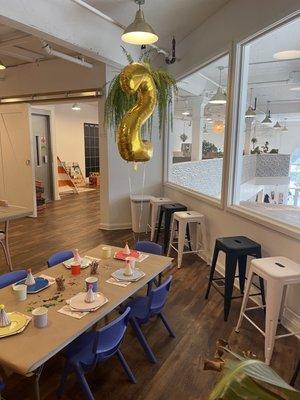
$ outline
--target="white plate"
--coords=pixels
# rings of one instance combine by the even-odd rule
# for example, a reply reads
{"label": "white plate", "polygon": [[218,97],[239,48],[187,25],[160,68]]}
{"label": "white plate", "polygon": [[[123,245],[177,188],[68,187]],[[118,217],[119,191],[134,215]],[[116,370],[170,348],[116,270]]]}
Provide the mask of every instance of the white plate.
{"label": "white plate", "polygon": [[[92,261],[91,259],[87,257],[83,257],[81,263],[81,269],[85,269],[85,268],[89,267]],[[68,269],[71,269],[71,266],[74,260],[74,258],[70,258],[72,259],[66,260],[67,261],[63,262],[64,266]]]}
{"label": "white plate", "polygon": [[116,280],[128,282],[134,282],[139,280],[140,279],[145,276],[145,273],[142,271],[138,269],[134,269],[133,271],[133,275],[129,276],[128,276],[124,274],[125,270],[124,268],[116,270],[112,274],[112,278],[113,276]]}
{"label": "white plate", "polygon": [[96,294],[96,298],[94,302],[90,303],[85,302],[86,292],[84,292],[78,294],[72,298],[71,298],[69,302],[69,306],[73,309],[79,311],[89,311],[93,309],[98,308],[102,306],[108,302],[108,300],[103,294],[99,293]]}

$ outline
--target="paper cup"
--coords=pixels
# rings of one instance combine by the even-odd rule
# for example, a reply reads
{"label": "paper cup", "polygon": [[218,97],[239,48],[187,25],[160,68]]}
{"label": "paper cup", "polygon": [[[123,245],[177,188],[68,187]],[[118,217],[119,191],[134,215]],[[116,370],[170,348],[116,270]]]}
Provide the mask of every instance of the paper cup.
{"label": "paper cup", "polygon": [[34,322],[34,326],[38,328],[43,328],[47,326],[48,322],[48,309],[44,307],[39,307],[35,309],[32,312]]}
{"label": "paper cup", "polygon": [[18,284],[20,285],[13,285],[12,287],[17,300],[19,301],[23,301],[27,299],[27,285],[23,284]]}
{"label": "paper cup", "polygon": [[93,291],[94,292],[98,292],[98,278],[96,277],[89,277],[85,279],[86,286],[86,290],[87,292],[89,290],[89,286],[92,285]]}
{"label": "paper cup", "polygon": [[111,247],[105,246],[103,248],[102,246],[101,253],[102,258],[107,259],[111,257]]}
{"label": "paper cup", "polygon": [[72,275],[80,275],[81,271],[81,265],[78,263],[75,262],[71,264],[71,271]]}

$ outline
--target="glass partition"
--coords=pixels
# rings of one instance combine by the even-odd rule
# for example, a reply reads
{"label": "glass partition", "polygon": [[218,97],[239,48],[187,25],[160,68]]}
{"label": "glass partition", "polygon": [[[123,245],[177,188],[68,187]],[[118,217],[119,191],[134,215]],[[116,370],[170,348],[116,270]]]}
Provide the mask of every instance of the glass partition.
{"label": "glass partition", "polygon": [[233,204],[242,206],[255,213],[300,227],[300,49],[299,45],[300,29],[300,19],[298,18],[244,45],[242,49],[242,62],[239,113],[239,121],[236,146],[235,177],[235,182],[233,194]]}
{"label": "glass partition", "polygon": [[226,113],[227,95],[228,66],[229,56],[225,55],[202,68],[178,82],[179,92],[175,102],[173,131],[169,135],[169,161],[168,178],[170,182],[191,190],[217,199],[221,198],[223,160],[224,134],[226,122],[225,117]]}

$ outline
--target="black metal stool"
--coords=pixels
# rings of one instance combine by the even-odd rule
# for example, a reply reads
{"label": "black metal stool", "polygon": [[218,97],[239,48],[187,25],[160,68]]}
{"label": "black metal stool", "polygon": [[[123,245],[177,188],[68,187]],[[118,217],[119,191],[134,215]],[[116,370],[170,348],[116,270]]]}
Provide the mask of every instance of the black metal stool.
{"label": "black metal stool", "polygon": [[[172,214],[175,212],[180,211],[187,211],[187,207],[182,204],[178,203],[169,203],[171,204],[166,204],[161,206],[160,209],[159,217],[158,226],[156,234],[156,243],[158,243],[160,233],[162,224],[163,216],[164,218],[164,243],[163,248],[166,253],[170,237],[170,231]],[[189,231],[187,228],[187,234],[189,246],[191,246],[190,243],[190,238]]]}
{"label": "black metal stool", "polygon": [[[227,321],[231,305],[231,300],[234,299],[243,297],[242,295],[238,296],[232,296],[234,283],[234,279],[238,277],[239,279],[239,285],[241,294],[243,294],[245,285],[246,273],[247,257],[250,256],[257,258],[261,258],[261,245],[244,236],[238,236],[234,237],[228,237],[216,239],[209,281],[205,298],[208,298],[211,286],[213,281],[224,280],[225,282],[225,291],[224,295],[214,284],[215,289],[222,295],[224,296],[224,320]],[[220,251],[222,251],[226,254],[225,271],[225,277],[218,278],[214,278],[214,274],[218,256]],[[260,284],[260,288],[255,285],[260,291],[259,293],[251,294],[250,296],[262,295],[262,302],[265,306],[264,283],[263,278],[259,277]],[[239,269],[239,275],[235,276],[237,264]]]}

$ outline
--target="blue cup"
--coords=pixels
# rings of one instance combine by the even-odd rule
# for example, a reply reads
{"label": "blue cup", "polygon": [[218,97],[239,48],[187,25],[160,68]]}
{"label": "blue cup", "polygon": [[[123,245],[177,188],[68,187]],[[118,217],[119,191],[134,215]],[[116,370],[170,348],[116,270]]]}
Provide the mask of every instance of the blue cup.
{"label": "blue cup", "polygon": [[89,277],[85,279],[86,287],[86,291],[88,291],[90,286],[91,285],[92,285],[93,291],[94,292],[98,292],[98,278],[96,277]]}

